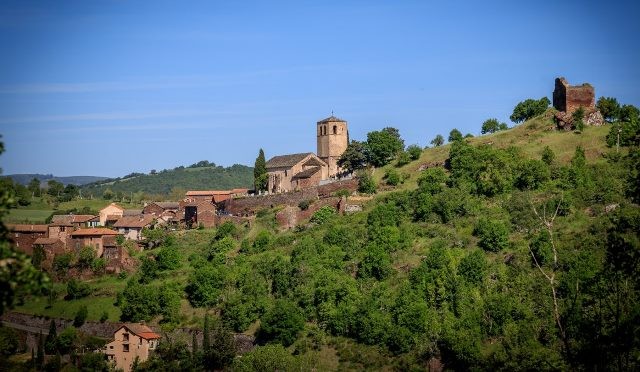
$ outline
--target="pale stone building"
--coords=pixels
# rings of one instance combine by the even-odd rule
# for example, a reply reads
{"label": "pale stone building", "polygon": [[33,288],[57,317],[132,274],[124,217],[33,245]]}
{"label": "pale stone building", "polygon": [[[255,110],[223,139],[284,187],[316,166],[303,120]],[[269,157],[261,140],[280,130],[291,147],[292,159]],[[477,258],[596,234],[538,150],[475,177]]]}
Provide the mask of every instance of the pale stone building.
{"label": "pale stone building", "polygon": [[114,340],[109,343],[105,346],[104,352],[107,356],[107,359],[114,364],[115,368],[127,372],[132,370],[132,366],[137,357],[139,363],[145,362],[149,357],[151,351],[155,350],[161,337],[147,326],[139,324],[124,324],[118,330],[114,332]]}
{"label": "pale stone building", "polygon": [[312,186],[317,185],[319,181],[328,178],[328,165],[316,155],[312,153],[295,154],[276,156],[266,162],[266,166],[269,178],[268,181],[268,191],[271,193],[278,193],[298,190]]}
{"label": "pale stone building", "polygon": [[118,218],[123,216],[124,212],[124,208],[121,207],[115,203],[111,203],[111,204],[107,206],[99,211],[100,223],[101,226],[106,226],[108,220],[112,220],[115,222]]}
{"label": "pale stone building", "polygon": [[317,122],[317,156],[325,162],[328,166],[328,177],[334,177],[339,174],[342,170],[338,167],[337,162],[348,146],[349,138],[347,122],[332,115],[328,118]]}

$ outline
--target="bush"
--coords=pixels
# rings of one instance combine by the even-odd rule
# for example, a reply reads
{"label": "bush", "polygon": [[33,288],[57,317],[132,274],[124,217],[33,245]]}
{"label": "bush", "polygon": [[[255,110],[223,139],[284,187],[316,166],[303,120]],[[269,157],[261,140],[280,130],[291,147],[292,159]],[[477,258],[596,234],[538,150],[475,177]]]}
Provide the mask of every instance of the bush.
{"label": "bush", "polygon": [[81,269],[86,269],[91,267],[96,257],[96,252],[94,247],[90,246],[84,246],[80,251],[78,255],[77,265]]}
{"label": "bush", "polygon": [[261,252],[266,251],[269,247],[272,241],[272,235],[266,230],[261,230],[256,236],[256,237],[252,245],[252,248],[253,252]]}
{"label": "bush", "polygon": [[508,234],[509,232],[505,224],[500,221],[494,220],[490,220],[482,218],[477,224],[473,232],[473,234],[479,238],[478,246],[486,251],[497,252],[503,250],[508,247]]}
{"label": "bush", "polygon": [[286,300],[276,300],[274,306],[261,318],[260,337],[270,341],[274,341],[285,346],[291,345],[297,338],[298,333],[303,329],[305,320],[299,307],[292,303]]}
{"label": "bush", "polygon": [[422,153],[422,148],[419,146],[414,144],[407,147],[406,151],[409,155],[409,156],[412,161],[417,160],[419,159]]}
{"label": "bush", "polygon": [[224,285],[225,272],[223,266],[215,266],[211,264],[206,264],[194,270],[189,278],[185,291],[190,302],[194,307],[212,307],[216,305],[222,289]]}
{"label": "bush", "polygon": [[385,173],[384,177],[385,179],[387,184],[391,186],[396,186],[401,182],[401,178],[399,174],[396,170],[392,169],[388,169]]}
{"label": "bush", "polygon": [[358,173],[358,192],[366,194],[372,194],[376,193],[376,185],[372,177],[368,171],[365,170]]}
{"label": "bush", "polygon": [[72,300],[82,298],[87,296],[91,293],[91,289],[89,285],[85,283],[77,281],[76,279],[70,279],[67,284],[67,296],[65,296],[65,300]]}
{"label": "bush", "polygon": [[233,222],[229,221],[225,221],[225,222],[219,225],[214,236],[214,240],[220,240],[226,237],[230,237],[235,238],[239,235],[238,227]]}
{"label": "bush", "polygon": [[73,324],[74,327],[78,328],[82,326],[85,322],[87,318],[88,314],[88,309],[86,305],[84,305],[79,308],[74,317]]}
{"label": "bush", "polygon": [[168,246],[162,248],[158,253],[156,258],[158,270],[174,270],[180,267],[180,254],[177,248],[173,246]]}
{"label": "bush", "polygon": [[402,151],[398,154],[397,159],[396,167],[401,167],[407,164],[411,161],[411,158],[407,151]]}
{"label": "bush", "polygon": [[0,356],[9,356],[14,354],[17,352],[19,345],[18,340],[18,336],[14,330],[8,327],[0,326]]}
{"label": "bush", "polygon": [[329,221],[336,213],[335,208],[334,208],[330,206],[323,206],[315,212],[314,213],[310,220],[310,222],[320,225],[321,225]]}
{"label": "bush", "polygon": [[487,262],[486,264],[485,256],[483,252],[479,250],[475,250],[469,254],[462,259],[458,267],[458,273],[468,282],[474,284],[480,284],[483,280],[486,274]]}
{"label": "bush", "polygon": [[546,96],[538,100],[532,99],[528,99],[517,104],[510,118],[513,122],[518,123],[528,120],[545,112],[549,106],[551,102]]}
{"label": "bush", "polygon": [[311,201],[309,200],[302,200],[298,205],[299,209],[305,211],[303,210],[307,210],[311,204]]}

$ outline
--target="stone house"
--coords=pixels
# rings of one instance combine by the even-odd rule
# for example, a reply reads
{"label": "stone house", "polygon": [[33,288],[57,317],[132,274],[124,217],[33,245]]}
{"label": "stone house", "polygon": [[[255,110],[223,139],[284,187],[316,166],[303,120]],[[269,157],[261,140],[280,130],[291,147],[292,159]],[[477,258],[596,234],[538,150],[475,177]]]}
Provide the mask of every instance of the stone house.
{"label": "stone house", "polygon": [[158,219],[162,220],[166,222],[175,222],[176,217],[179,213],[180,207],[180,202],[153,202],[146,205],[142,211],[143,214],[150,215],[154,215]]}
{"label": "stone house", "polygon": [[17,224],[15,225],[8,225],[9,234],[9,238],[17,249],[22,252],[29,255],[33,254],[33,245],[36,240],[40,238],[46,238],[48,235],[48,225],[28,224]]}
{"label": "stone house", "polygon": [[65,224],[68,226],[69,223],[74,229],[89,227],[89,221],[93,220],[97,216],[91,215],[75,215],[72,214],[68,215],[54,215],[52,218],[52,224]]}
{"label": "stone house", "polygon": [[39,268],[46,270],[50,270],[55,256],[66,253],[66,244],[59,239],[51,238],[38,238],[33,244],[33,249],[41,248],[45,255],[44,259],[41,263]]}
{"label": "stone house", "polygon": [[106,260],[106,273],[119,273],[127,267],[132,265],[131,259],[127,249],[117,244],[116,236],[105,236],[103,239],[103,247],[104,249],[102,257]]}
{"label": "stone house", "polygon": [[114,223],[113,228],[117,229],[118,233],[122,234],[126,239],[135,240],[142,240],[142,229],[146,227],[148,228],[153,225],[156,218],[154,215],[148,214],[141,214],[139,215],[129,216],[125,216],[121,217],[118,221]]}
{"label": "stone house", "polygon": [[225,190],[205,190],[187,191],[185,200],[194,201],[204,201],[216,203],[220,203],[228,199],[235,197],[244,196],[248,194],[248,189],[244,188],[235,188],[237,189]]}
{"label": "stone house", "polygon": [[[184,223],[189,227],[196,227],[200,224],[207,228],[215,226],[216,220],[216,206],[213,202],[196,200],[189,198],[185,198],[180,204],[180,208],[183,212],[184,216]],[[177,216],[177,218],[182,218],[182,216]]]}
{"label": "stone house", "polygon": [[57,223],[53,223],[48,226],[48,237],[53,239],[57,239],[61,241],[66,245],[69,243],[70,235],[74,230],[73,224],[67,221],[62,221]]}
{"label": "stone house", "polygon": [[266,166],[268,174],[268,191],[271,193],[278,193],[298,190],[307,187],[310,185],[317,186],[320,180],[328,179],[328,165],[321,159],[313,153],[301,153],[295,154],[276,156],[270,159],[266,162]]}
{"label": "stone house", "polygon": [[137,358],[140,363],[147,361],[152,351],[156,349],[159,340],[161,336],[145,325],[139,324],[123,324],[119,329],[114,332],[114,340],[108,343],[103,350],[107,357],[107,360],[113,364],[115,368],[128,372],[132,370],[132,365]]}
{"label": "stone house", "polygon": [[108,222],[115,222],[118,218],[123,216],[124,209],[115,203],[111,203],[111,204],[107,206],[99,211],[100,222],[100,226],[108,226]]}
{"label": "stone house", "polygon": [[102,257],[104,250],[104,239],[107,237],[120,235],[119,233],[110,229],[101,227],[102,228],[89,228],[76,230],[70,234],[71,240],[71,246],[67,248],[73,249],[77,252],[85,246],[93,246],[96,250],[97,257]]}

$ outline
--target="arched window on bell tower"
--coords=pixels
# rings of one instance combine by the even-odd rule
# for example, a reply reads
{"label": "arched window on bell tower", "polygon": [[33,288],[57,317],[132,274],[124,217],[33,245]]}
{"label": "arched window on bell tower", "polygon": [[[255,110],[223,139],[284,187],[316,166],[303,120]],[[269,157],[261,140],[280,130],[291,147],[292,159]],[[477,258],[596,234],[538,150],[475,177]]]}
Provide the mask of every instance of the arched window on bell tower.
{"label": "arched window on bell tower", "polygon": [[333,133],[334,135],[337,134],[337,127],[335,124],[333,127]]}

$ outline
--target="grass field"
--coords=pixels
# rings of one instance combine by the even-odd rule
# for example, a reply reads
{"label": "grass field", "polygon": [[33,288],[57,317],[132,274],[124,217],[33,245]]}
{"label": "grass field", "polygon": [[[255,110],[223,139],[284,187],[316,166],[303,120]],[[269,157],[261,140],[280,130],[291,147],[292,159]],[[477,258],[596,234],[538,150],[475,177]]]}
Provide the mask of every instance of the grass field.
{"label": "grass field", "polygon": [[54,211],[50,209],[46,210],[22,209],[11,209],[8,215],[3,218],[3,221],[9,223],[44,223],[46,218],[50,216]]}
{"label": "grass field", "polygon": [[[59,203],[56,208],[46,197],[37,197],[32,199],[31,205],[9,210],[8,215],[3,218],[3,221],[9,223],[45,223],[45,221],[55,210],[64,211],[72,209],[81,210],[86,207],[95,213],[106,206],[111,203],[111,201],[100,199],[82,199]],[[122,203],[116,203],[126,209],[140,209],[144,206],[142,204]]]}

